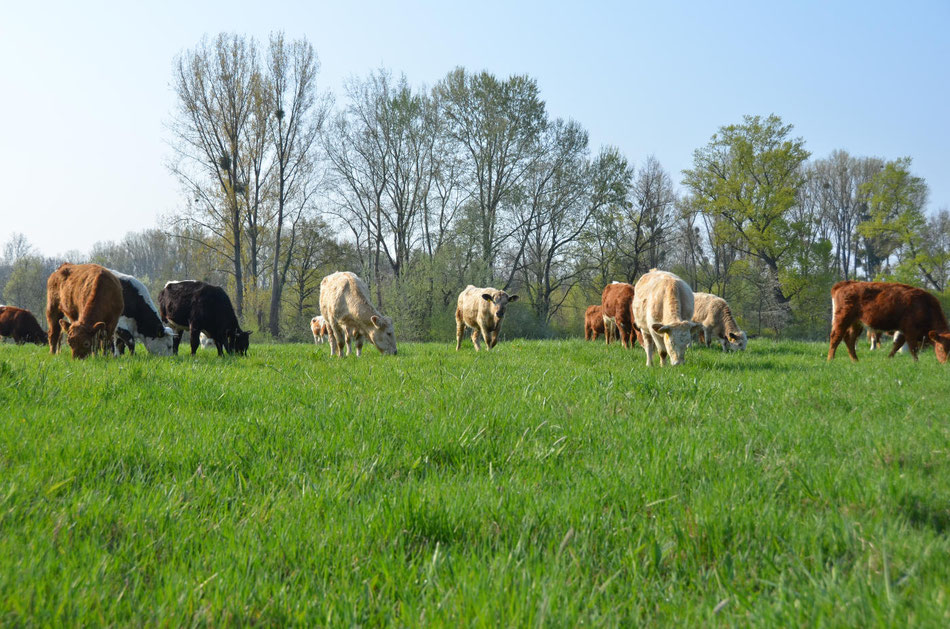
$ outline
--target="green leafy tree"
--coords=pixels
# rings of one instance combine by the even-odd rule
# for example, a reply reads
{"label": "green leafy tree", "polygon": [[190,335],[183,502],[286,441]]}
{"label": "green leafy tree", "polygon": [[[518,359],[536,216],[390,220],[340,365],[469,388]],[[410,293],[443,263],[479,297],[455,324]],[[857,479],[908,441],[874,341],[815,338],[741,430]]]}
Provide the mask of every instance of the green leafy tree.
{"label": "green leafy tree", "polygon": [[792,125],[786,125],[776,114],[764,118],[757,116],[745,116],[742,124],[721,127],[706,146],[694,152],[692,169],[684,171],[684,183],[693,194],[695,202],[704,213],[716,218],[714,237],[732,244],[737,250],[761,260],[770,275],[769,289],[777,306],[786,308],[789,300],[779,280],[779,270],[800,243],[799,226],[789,213],[795,205],[797,192],[803,182],[802,165],[809,156],[802,138],[791,137]]}

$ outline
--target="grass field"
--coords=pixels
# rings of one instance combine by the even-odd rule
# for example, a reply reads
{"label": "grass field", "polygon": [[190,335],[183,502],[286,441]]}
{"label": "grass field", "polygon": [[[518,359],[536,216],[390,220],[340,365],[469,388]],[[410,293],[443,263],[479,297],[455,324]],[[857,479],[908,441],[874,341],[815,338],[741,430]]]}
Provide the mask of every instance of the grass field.
{"label": "grass field", "polygon": [[0,625],[225,625],[229,624],[558,626],[655,624],[792,626],[839,625],[949,626],[950,606],[950,369],[925,352],[919,361],[858,349],[862,362],[852,365],[842,347],[835,362],[825,364],[826,344],[754,341],[743,355],[691,349],[685,368],[646,368],[643,352],[579,341],[503,341],[492,354],[441,344],[402,344],[396,357],[383,357],[370,347],[362,359],[331,360],[326,345],[253,345],[247,359],[221,359],[206,349],[197,357],[70,360],[34,346],[0,345]]}

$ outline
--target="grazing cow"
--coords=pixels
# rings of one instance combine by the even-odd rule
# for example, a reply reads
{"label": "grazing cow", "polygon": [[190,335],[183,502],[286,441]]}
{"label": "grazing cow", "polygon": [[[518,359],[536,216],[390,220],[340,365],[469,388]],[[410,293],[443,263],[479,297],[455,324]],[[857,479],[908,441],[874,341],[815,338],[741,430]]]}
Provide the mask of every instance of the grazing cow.
{"label": "grazing cow", "polygon": [[113,337],[124,308],[121,282],[108,269],[96,264],[77,264],[64,263],[48,277],[46,315],[49,328],[48,336],[51,353],[55,354],[59,347],[61,330],[67,334],[67,342],[71,349],[73,358],[84,358],[97,349],[111,347],[115,353]]}
{"label": "grazing cow", "polygon": [[329,333],[329,329],[323,316],[317,315],[311,319],[311,329],[314,339],[315,344],[321,344],[325,341],[327,336]]}
{"label": "grazing cow", "polygon": [[121,353],[123,344],[133,354],[136,339],[142,342],[151,354],[166,356],[173,354],[174,332],[162,323],[159,313],[144,284],[135,277],[109,269],[120,281],[123,291],[124,309],[117,326],[116,337],[119,342]]}
{"label": "grazing cow", "polygon": [[607,334],[605,327],[605,323],[603,315],[603,310],[601,305],[591,305],[586,308],[584,330],[585,340],[590,341],[595,340],[601,334]]}
{"label": "grazing cow", "polygon": [[[641,332],[633,322],[631,307],[635,292],[634,288],[630,283],[614,282],[604,287],[602,294],[602,307],[605,330],[612,331],[616,329],[624,348],[632,348],[634,336],[643,343]],[[613,334],[605,334],[605,342],[609,345]]]}
{"label": "grazing cow", "polygon": [[934,296],[923,290],[906,284],[883,282],[863,282],[847,280],[835,284],[831,289],[832,303],[832,328],[827,360],[833,360],[838,343],[844,340],[851,360],[857,362],[855,343],[862,329],[862,324],[877,330],[897,330],[903,335],[896,339],[888,356],[893,356],[906,341],[915,362],[922,342],[927,339],[934,343],[936,356],[941,363],[946,362],[950,348],[950,329],[940,304]]}
{"label": "grazing cow", "polygon": [[694,292],[694,312],[692,318],[694,322],[700,323],[701,327],[697,329],[700,337],[700,342],[708,347],[714,339],[722,345],[723,351],[742,351],[746,349],[748,339],[747,334],[738,327],[727,303],[723,298],[708,293]]}
{"label": "grazing cow", "polygon": [[329,329],[329,338],[332,355],[343,357],[343,346],[346,345],[346,356],[352,352],[352,341],[356,343],[356,355],[360,356],[364,339],[368,338],[382,354],[397,355],[397,349],[392,319],[381,314],[371,303],[368,286],[353,272],[337,272],[323,278],[320,287],[320,310]]}
{"label": "grazing cow", "polygon": [[195,354],[200,344],[200,336],[202,332],[212,339],[219,355],[223,355],[223,350],[230,354],[246,355],[248,349],[250,332],[241,330],[231,302],[223,288],[200,281],[185,280],[168,282],[159,294],[159,310],[161,319],[175,331],[173,351],[177,355],[183,331],[188,330],[190,334],[191,354]]}
{"label": "grazing cow", "polygon": [[467,326],[473,330],[471,337],[476,351],[480,351],[479,334],[484,339],[489,350],[497,344],[499,333],[508,304],[518,300],[518,295],[510,295],[504,291],[489,287],[485,288],[469,285],[460,294],[457,301],[457,307],[455,315],[457,332],[457,351],[460,349],[463,335]]}
{"label": "grazing cow", "polygon": [[47,333],[43,331],[35,316],[28,310],[11,306],[0,306],[0,339],[11,338],[16,344],[31,343],[43,345],[47,343]]}
{"label": "grazing cow", "polygon": [[688,284],[677,276],[668,272],[652,269],[642,276],[636,284],[632,309],[636,325],[642,330],[647,358],[647,366],[652,365],[653,352],[659,350],[661,366],[668,356],[673,366],[685,363],[685,351],[692,337],[692,331],[703,325],[692,320],[694,305],[693,293]]}

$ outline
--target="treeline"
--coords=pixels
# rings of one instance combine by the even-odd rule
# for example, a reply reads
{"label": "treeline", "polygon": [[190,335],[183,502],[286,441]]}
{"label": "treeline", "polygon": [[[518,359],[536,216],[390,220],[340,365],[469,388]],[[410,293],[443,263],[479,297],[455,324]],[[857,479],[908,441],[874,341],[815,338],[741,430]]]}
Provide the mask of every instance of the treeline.
{"label": "treeline", "polygon": [[[921,286],[946,299],[950,272],[950,216],[946,210],[927,216],[927,183],[912,173],[910,160],[852,156],[842,150],[814,160],[799,137],[778,116],[750,116],[720,129],[693,156],[693,166],[674,178],[653,156],[636,165],[613,146],[592,151],[586,130],[576,121],[551,118],[534,79],[527,76],[498,77],[457,68],[428,90],[382,69],[348,82],[338,102],[318,88],[319,61],[310,43],[276,34],[263,47],[252,38],[223,34],[182,53],[176,61],[173,83],[179,106],[169,125],[175,150],[169,166],[182,186],[183,206],[156,228],[129,235],[121,242],[98,243],[87,259],[140,276],[156,293],[167,279],[199,278],[226,286],[245,325],[281,338],[306,339],[308,319],[317,312],[319,280],[328,272],[353,269],[367,281],[380,308],[394,318],[400,340],[450,339],[456,296],[467,284],[492,285],[522,295],[524,306],[511,309],[506,334],[540,337],[580,333],[585,305],[599,303],[601,288],[612,280],[634,281],[652,267],[673,270],[698,290],[717,293],[730,301],[744,328],[753,333],[818,338],[826,335],[830,314],[829,287],[842,278],[897,280]],[[18,262],[5,253],[0,269],[3,298],[9,302],[42,260]]]}

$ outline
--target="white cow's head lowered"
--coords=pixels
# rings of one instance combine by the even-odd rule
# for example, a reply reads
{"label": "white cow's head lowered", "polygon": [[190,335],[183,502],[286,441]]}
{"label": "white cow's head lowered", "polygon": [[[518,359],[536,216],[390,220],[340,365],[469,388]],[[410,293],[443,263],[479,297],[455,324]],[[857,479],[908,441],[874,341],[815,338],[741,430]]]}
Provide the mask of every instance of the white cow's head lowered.
{"label": "white cow's head lowered", "polygon": [[385,354],[396,355],[397,351],[396,339],[395,339],[393,322],[390,317],[373,315],[371,318],[371,326],[368,327],[368,335],[371,341],[381,353]]}
{"label": "white cow's head lowered", "polygon": [[663,345],[672,365],[679,365],[685,363],[685,352],[687,347],[691,341],[693,328],[701,327],[701,324],[693,321],[682,321],[669,324],[654,323],[652,326],[653,331],[662,337]]}

